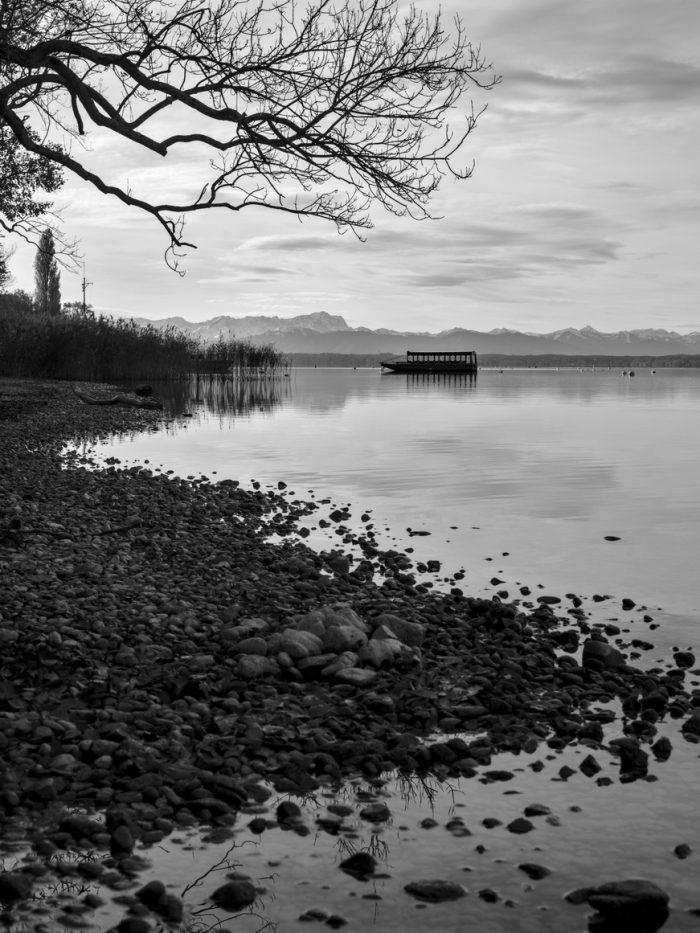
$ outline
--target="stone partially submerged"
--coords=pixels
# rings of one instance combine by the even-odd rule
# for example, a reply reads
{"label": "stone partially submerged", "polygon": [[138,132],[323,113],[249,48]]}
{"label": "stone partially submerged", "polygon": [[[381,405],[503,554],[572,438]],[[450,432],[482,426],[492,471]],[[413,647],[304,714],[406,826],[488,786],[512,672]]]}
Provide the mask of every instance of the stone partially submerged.
{"label": "stone partially submerged", "polygon": [[589,930],[593,933],[654,933],[665,923],[669,916],[669,895],[654,883],[646,880],[637,879],[609,882],[596,887],[580,889],[567,895],[565,899],[572,903],[586,903],[598,912],[589,919]]}
{"label": "stone partially submerged", "polygon": [[404,889],[407,893],[420,900],[434,902],[441,902],[455,900],[464,897],[467,893],[463,887],[456,883],[444,880],[420,880],[406,885]]}

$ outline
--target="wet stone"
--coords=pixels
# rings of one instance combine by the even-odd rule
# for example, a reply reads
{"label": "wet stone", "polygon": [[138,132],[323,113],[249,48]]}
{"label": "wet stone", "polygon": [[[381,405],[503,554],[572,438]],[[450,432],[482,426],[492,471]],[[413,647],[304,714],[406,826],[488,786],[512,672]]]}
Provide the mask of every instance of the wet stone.
{"label": "wet stone", "polygon": [[692,852],[692,848],[687,844],[683,843],[675,846],[673,851],[677,858],[684,860],[690,856]]}
{"label": "wet stone", "polygon": [[531,880],[540,880],[546,877],[552,873],[551,869],[536,863],[526,862],[518,865],[518,869],[524,872]]}
{"label": "wet stone", "polygon": [[376,802],[368,805],[362,808],[359,813],[360,818],[372,822],[381,822],[391,819],[391,812],[388,806],[380,802]]}
{"label": "wet stone", "polygon": [[236,911],[250,905],[256,899],[257,893],[252,883],[244,880],[230,881],[216,889],[211,896],[212,901],[219,907],[225,910],[229,910]]}
{"label": "wet stone", "polygon": [[342,861],[339,866],[342,871],[357,877],[365,877],[374,873],[377,865],[376,859],[368,853],[364,852],[359,852]]}
{"label": "wet stone", "polygon": [[526,817],[543,816],[551,814],[551,810],[548,806],[536,803],[527,806],[524,810],[524,814]]}
{"label": "wet stone", "polygon": [[16,872],[2,872],[0,875],[0,901],[10,903],[23,899],[28,896],[32,888],[32,880],[28,875]]}
{"label": "wet stone", "polygon": [[593,776],[602,770],[601,766],[595,758],[594,756],[589,754],[584,758],[579,766],[579,770],[587,777],[591,777]]}
{"label": "wet stone", "polygon": [[455,900],[460,898],[466,895],[466,891],[461,885],[451,882],[443,880],[421,880],[423,881],[412,882],[404,886],[404,890],[409,894],[421,900],[433,902],[439,902]]}

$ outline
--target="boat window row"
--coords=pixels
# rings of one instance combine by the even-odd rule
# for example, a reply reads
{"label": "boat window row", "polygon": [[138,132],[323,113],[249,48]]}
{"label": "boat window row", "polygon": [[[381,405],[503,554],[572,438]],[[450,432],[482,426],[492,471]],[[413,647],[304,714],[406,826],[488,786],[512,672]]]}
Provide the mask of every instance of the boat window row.
{"label": "boat window row", "polygon": [[473,362],[473,351],[449,353],[451,352],[440,352],[426,353],[408,351],[407,358],[412,362],[439,362],[466,363]]}

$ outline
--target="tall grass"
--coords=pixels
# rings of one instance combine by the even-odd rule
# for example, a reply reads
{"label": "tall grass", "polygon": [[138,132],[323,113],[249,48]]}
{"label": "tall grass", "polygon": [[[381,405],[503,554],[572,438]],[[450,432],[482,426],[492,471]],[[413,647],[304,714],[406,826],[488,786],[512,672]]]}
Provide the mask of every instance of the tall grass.
{"label": "tall grass", "polygon": [[284,357],[271,346],[256,346],[244,340],[225,340],[221,336],[218,341],[200,348],[197,357],[195,371],[201,373],[231,373],[244,375],[271,374],[283,368],[286,364]]}
{"label": "tall grass", "polygon": [[162,330],[151,325],[141,326],[130,320],[117,320],[101,316],[92,318],[66,314],[54,315],[22,311],[0,304],[0,376],[103,381],[173,379],[195,372],[237,372],[281,369],[283,358],[272,347],[254,347],[236,340],[222,341],[212,346],[204,346],[188,335],[174,328]]}

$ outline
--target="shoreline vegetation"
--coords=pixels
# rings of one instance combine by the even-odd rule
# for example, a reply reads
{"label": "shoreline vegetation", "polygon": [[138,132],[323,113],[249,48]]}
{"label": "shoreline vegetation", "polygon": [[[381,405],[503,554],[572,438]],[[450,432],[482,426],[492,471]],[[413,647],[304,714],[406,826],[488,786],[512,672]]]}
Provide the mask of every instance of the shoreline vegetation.
{"label": "shoreline vegetation", "polygon": [[179,379],[192,374],[228,374],[243,378],[280,375],[287,370],[287,360],[271,346],[257,346],[243,340],[221,338],[217,342],[205,344],[174,328],[163,329],[139,325],[132,321],[91,315],[39,313],[0,302],[0,375],[8,377],[77,380],[96,382]]}
{"label": "shoreline vegetation", "polygon": [[[698,695],[684,681],[696,658],[684,651],[648,670],[633,665],[636,645],[624,641],[617,626],[591,622],[580,597],[522,593],[515,602],[471,597],[455,584],[439,593],[424,582],[431,567],[415,566],[408,552],[380,549],[370,529],[345,534],[363,557],[336,550],[318,553],[305,546],[299,521],[319,507],[285,487],[243,489],[235,480],[185,479],[115,462],[99,468],[90,459],[89,444],[119,431],[160,431],[164,417],[152,411],[84,407],[65,383],[0,379],[0,576],[3,581],[0,609],[0,821],[5,828],[21,826],[37,858],[48,861],[66,851],[91,850],[89,876],[110,886],[138,876],[137,845],[156,845],[176,829],[198,825],[230,830],[241,807],[264,804],[271,790],[301,796],[357,773],[372,781],[389,771],[484,780],[505,779],[489,766],[499,751],[557,754],[573,742],[589,746],[581,770],[593,779],[603,759],[619,760],[619,783],[647,779],[650,762],[668,759],[672,743],[656,734],[659,718],[676,718],[687,741],[700,741]],[[40,875],[21,870],[0,873],[0,894],[16,916]],[[291,800],[269,818],[292,828],[301,811]],[[330,512],[339,529],[352,521],[347,506]],[[169,900],[170,920],[182,919],[183,904]],[[625,737],[609,740],[604,730],[615,721]],[[528,820],[518,820],[514,833],[528,831]],[[143,900],[157,914],[167,908]]]}

